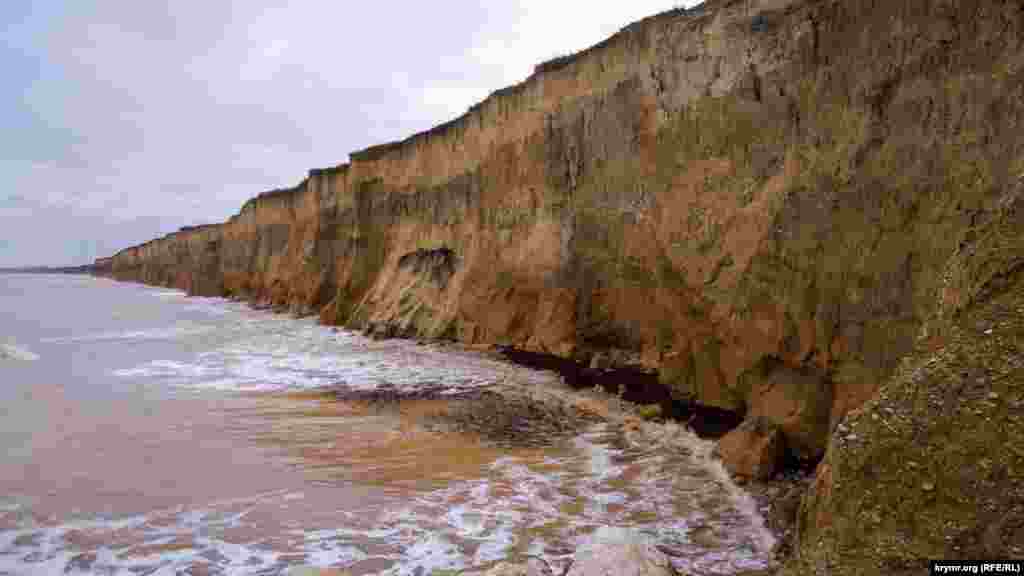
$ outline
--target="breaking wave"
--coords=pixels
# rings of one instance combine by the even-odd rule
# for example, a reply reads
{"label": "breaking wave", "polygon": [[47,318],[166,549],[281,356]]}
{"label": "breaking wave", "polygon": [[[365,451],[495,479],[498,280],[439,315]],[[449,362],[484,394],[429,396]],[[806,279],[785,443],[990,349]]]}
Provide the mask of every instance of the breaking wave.
{"label": "breaking wave", "polygon": [[204,325],[188,322],[182,322],[172,326],[140,330],[103,332],[78,336],[51,338],[42,339],[41,342],[48,343],[58,343],[62,344],[73,343],[116,341],[172,340],[184,339],[213,331],[213,326]]}
{"label": "breaking wave", "polygon": [[[312,321],[261,315],[226,316],[215,331],[204,329],[191,334],[179,328],[174,335],[186,338],[202,334],[203,350],[187,361],[159,359],[114,371],[117,376],[157,380],[172,386],[243,391],[333,387],[341,387],[356,390],[371,390],[385,385],[393,389],[414,391],[428,385],[443,383],[445,390],[452,394],[490,385],[508,376],[510,367],[505,364],[476,355],[422,346],[406,341],[374,341],[357,334],[316,325]],[[517,378],[540,379],[545,377],[529,371],[516,371]]]}

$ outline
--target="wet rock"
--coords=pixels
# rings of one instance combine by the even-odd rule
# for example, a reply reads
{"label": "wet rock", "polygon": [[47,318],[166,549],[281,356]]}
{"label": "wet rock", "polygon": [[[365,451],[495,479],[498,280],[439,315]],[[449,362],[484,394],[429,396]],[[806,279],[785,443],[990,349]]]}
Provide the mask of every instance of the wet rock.
{"label": "wet rock", "polygon": [[643,420],[653,420],[660,419],[663,415],[662,407],[657,404],[650,404],[639,407],[638,414]]}
{"label": "wet rock", "polygon": [[768,374],[763,384],[752,391],[750,416],[763,418],[777,426],[786,440],[786,447],[796,458],[806,461],[817,460],[823,455],[827,442],[832,406],[832,385],[820,374],[811,370],[798,370],[775,361],[768,361],[761,369]]}
{"label": "wet rock", "polygon": [[768,482],[753,482],[748,490],[756,500],[770,530],[777,538],[775,552],[777,559],[787,559],[793,552],[796,540],[796,527],[798,514],[803,496],[807,490],[812,477],[801,472],[790,471],[776,475],[775,479]]}
{"label": "wet rock", "polygon": [[783,533],[791,529],[795,524],[800,504],[805,488],[804,484],[797,484],[788,490],[775,501],[770,519],[777,531]]}
{"label": "wet rock", "polygon": [[697,526],[690,530],[688,535],[691,542],[705,548],[717,548],[720,544],[719,540],[714,531],[711,527],[704,525]]}
{"label": "wet rock", "polygon": [[601,527],[593,534],[588,542],[577,551],[567,576],[670,576],[676,574],[667,556],[656,548],[649,538],[635,530],[617,527]]}
{"label": "wet rock", "polygon": [[576,433],[588,425],[601,419],[598,415],[574,409],[562,397],[533,392],[526,388],[507,386],[483,390],[452,403],[444,415],[435,418],[438,423],[476,434],[502,444],[534,446],[548,445],[555,439]]}
{"label": "wet rock", "polygon": [[591,398],[584,397],[574,399],[571,405],[572,409],[578,413],[584,418],[588,420],[604,420],[608,419],[610,409],[606,402],[601,402]]}
{"label": "wet rock", "polygon": [[[34,533],[23,534],[16,537],[12,543],[15,547],[23,547],[38,546],[43,538],[43,532],[32,532]],[[77,531],[72,531],[70,532],[74,533]],[[76,536],[72,533],[72,537]]]}
{"label": "wet rock", "polygon": [[590,368],[596,370],[604,370],[612,368],[612,360],[607,353],[598,353],[593,356],[589,365]]}
{"label": "wet rock", "polygon": [[623,430],[627,432],[639,432],[642,428],[642,423],[640,419],[634,416],[627,416],[622,420]]}
{"label": "wet rock", "polygon": [[364,335],[375,340],[386,340],[396,337],[397,333],[397,329],[394,325],[381,322],[368,322],[363,330]]}
{"label": "wet rock", "polygon": [[732,474],[746,478],[761,480],[765,480],[773,476],[780,466],[784,457],[784,442],[779,428],[765,417],[756,417],[745,421],[737,428],[720,439],[716,449],[726,469]]}
{"label": "wet rock", "polygon": [[518,564],[502,562],[486,571],[480,576],[554,576],[548,564],[540,559],[532,559],[524,564]]}
{"label": "wet rock", "polygon": [[364,402],[374,405],[379,404],[388,405],[410,400],[444,399],[453,400],[460,400],[477,397],[483,394],[482,390],[471,387],[453,390],[450,384],[440,381],[434,382],[419,382],[414,385],[398,385],[391,383],[384,383],[372,388],[355,388],[340,384],[335,387],[332,391],[337,400]]}
{"label": "wet rock", "polygon": [[550,563],[542,558],[534,556],[527,560],[527,576],[554,576],[554,572]]}
{"label": "wet rock", "polygon": [[64,573],[83,572],[89,572],[96,560],[97,556],[95,552],[86,552],[75,555],[70,559]]}

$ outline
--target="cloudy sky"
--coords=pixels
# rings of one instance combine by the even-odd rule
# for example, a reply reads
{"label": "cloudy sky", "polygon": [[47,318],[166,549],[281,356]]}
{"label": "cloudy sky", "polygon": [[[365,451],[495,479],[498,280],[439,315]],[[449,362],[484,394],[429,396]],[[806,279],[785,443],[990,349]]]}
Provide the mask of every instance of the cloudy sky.
{"label": "cloudy sky", "polygon": [[527,0],[520,2],[365,2],[297,0],[25,0],[0,3],[0,22],[5,40],[0,57],[0,266],[78,264],[190,224],[225,220],[256,192],[297,183],[310,168],[344,163],[352,150],[404,137],[454,117],[492,91],[527,77],[535,63],[597,43],[633,20],[686,3],[669,0],[634,0],[622,2]]}

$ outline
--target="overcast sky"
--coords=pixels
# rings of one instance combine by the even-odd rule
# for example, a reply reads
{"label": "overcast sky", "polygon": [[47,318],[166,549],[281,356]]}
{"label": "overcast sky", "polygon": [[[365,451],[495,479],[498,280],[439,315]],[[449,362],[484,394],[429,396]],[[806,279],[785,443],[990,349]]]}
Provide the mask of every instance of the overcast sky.
{"label": "overcast sky", "polygon": [[410,135],[457,116],[492,91],[525,78],[537,62],[593,45],[634,20],[687,3],[665,0],[614,2],[531,0],[520,2],[348,2],[245,0],[0,1],[0,23],[5,41],[0,55],[0,266],[78,264],[191,224],[221,221],[237,211],[246,199],[268,189],[297,184],[310,168],[331,166],[348,160],[348,152]]}

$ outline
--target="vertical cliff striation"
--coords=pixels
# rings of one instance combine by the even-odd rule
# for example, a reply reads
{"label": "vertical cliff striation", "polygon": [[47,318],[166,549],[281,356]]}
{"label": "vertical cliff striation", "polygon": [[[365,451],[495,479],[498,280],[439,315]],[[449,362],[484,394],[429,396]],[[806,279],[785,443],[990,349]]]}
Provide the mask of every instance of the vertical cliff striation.
{"label": "vertical cliff striation", "polygon": [[116,254],[109,265],[114,278],[180,287],[196,294],[227,294],[387,335],[455,339],[470,344],[498,344],[606,365],[640,366],[655,371],[676,397],[768,420],[782,431],[789,453],[811,462],[823,457],[832,432],[847,413],[869,401],[911,350],[920,331],[942,302],[970,298],[969,280],[950,288],[949,268],[1007,208],[1024,184],[1024,9],[1016,0],[711,0],[695,9],[670,11],[633,24],[591,49],[543,64],[523,83],[500,90],[455,120],[408,139],[351,153],[351,164],[311,172],[297,187],[260,194],[226,223],[184,230]]}

